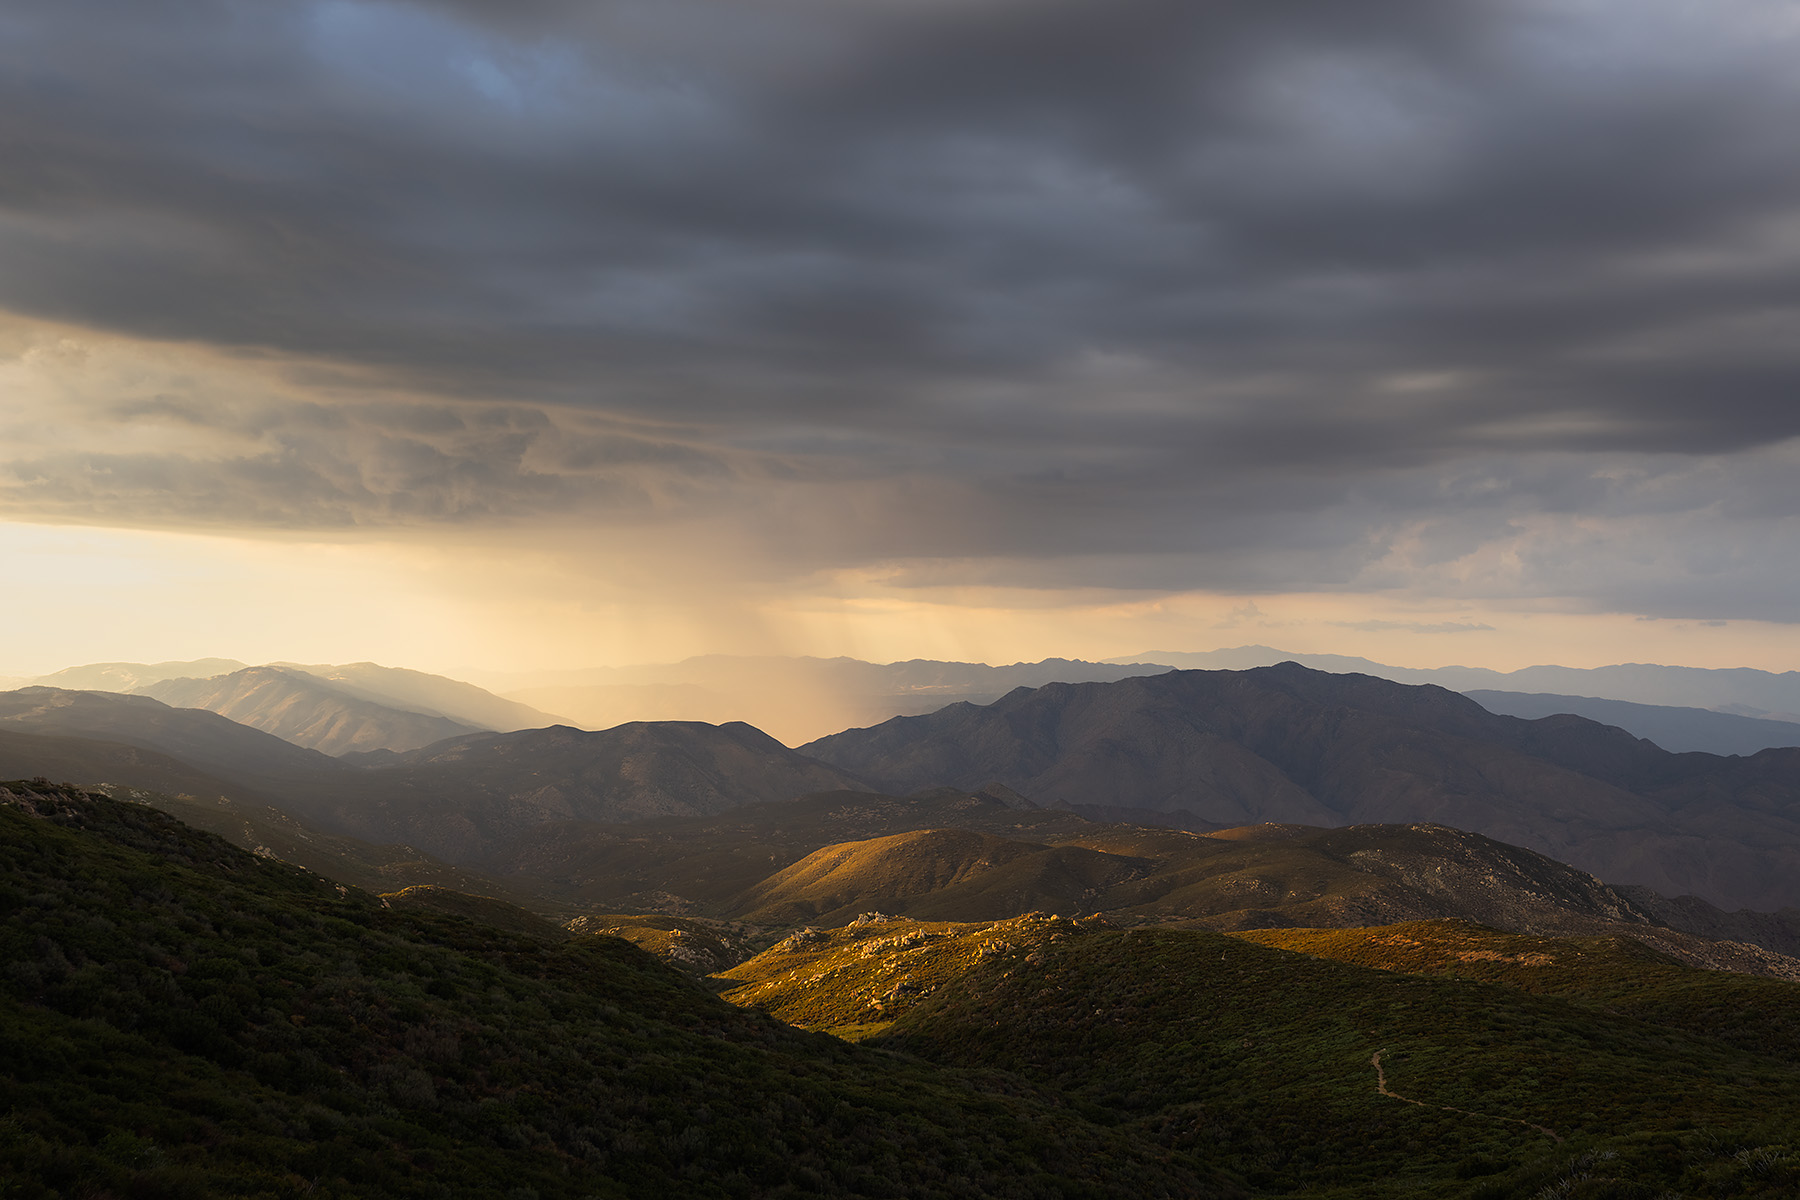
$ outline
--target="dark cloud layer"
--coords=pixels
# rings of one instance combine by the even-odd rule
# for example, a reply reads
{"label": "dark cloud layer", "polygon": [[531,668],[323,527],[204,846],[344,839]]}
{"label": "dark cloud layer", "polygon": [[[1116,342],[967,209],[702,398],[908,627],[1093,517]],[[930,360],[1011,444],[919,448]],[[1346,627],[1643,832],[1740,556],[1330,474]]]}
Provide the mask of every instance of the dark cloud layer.
{"label": "dark cloud layer", "polygon": [[[306,414],[279,407],[257,448],[204,460],[35,455],[11,465],[13,505],[82,513],[219,511],[284,525],[647,513],[712,505],[795,569],[893,559],[925,579],[987,570],[1060,587],[1104,568],[1119,586],[1249,588],[1382,586],[1511,541],[1511,586],[1653,611],[1783,616],[1785,576],[1759,552],[1708,578],[1718,543],[1800,550],[1783,445],[1800,433],[1800,33],[1787,3],[1535,0],[1195,3],[1190,0],[658,0],[654,3],[121,3],[19,0],[0,13],[0,306],[31,317],[300,360],[418,398],[344,416],[360,434],[305,432]],[[1578,535],[1532,532],[1556,515],[1638,529],[1658,572],[1584,574]],[[675,434],[610,439],[577,433],[586,415],[665,423]],[[490,406],[539,414],[539,427],[475,432],[463,413]],[[229,424],[214,405],[163,398],[166,419]],[[816,490],[861,489],[821,514]],[[337,410],[345,389],[322,385],[318,405]]]}

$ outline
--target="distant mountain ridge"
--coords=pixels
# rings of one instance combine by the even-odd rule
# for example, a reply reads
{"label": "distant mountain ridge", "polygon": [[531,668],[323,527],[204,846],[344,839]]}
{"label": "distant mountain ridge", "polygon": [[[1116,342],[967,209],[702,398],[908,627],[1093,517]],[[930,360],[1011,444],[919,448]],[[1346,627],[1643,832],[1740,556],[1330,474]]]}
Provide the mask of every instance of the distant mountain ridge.
{"label": "distant mountain ridge", "polygon": [[1702,708],[1640,704],[1626,701],[1594,697],[1498,691],[1477,689],[1463,692],[1492,712],[1533,720],[1566,713],[1622,728],[1673,753],[1696,751],[1723,756],[1750,756],[1768,748],[1800,746],[1800,723],[1751,717]]}
{"label": "distant mountain ridge", "polygon": [[233,659],[207,658],[190,661],[175,661],[152,664],[116,662],[88,664],[65,669],[29,680],[32,685],[78,690],[130,692],[144,686],[175,678],[207,678],[244,669],[248,664]]}
{"label": "distant mountain ridge", "polygon": [[792,745],[847,727],[879,721],[897,713],[924,713],[959,699],[987,703],[1018,687],[1057,682],[1107,681],[1168,669],[1156,664],[1117,665],[1056,658],[998,666],[921,659],[883,664],[848,658],[706,655],[672,663],[539,674],[526,684],[498,684],[513,699],[561,712],[589,728],[605,728],[630,720],[745,721]]}
{"label": "distant mountain ridge", "polygon": [[[843,728],[872,725],[895,715],[922,715],[953,701],[990,704],[1015,687],[1053,683],[1109,682],[1176,669],[1247,669],[1291,660],[1327,672],[1368,674],[1404,683],[1434,683],[1452,690],[1567,695],[1571,701],[1559,709],[1618,725],[1671,751],[1748,754],[1772,746],[1800,744],[1800,674],[1628,664],[1593,669],[1533,667],[1509,673],[1477,668],[1404,669],[1353,656],[1292,653],[1260,645],[1203,652],[1156,651],[1097,662],[1057,658],[1005,665],[917,660],[880,664],[845,658],[707,655],[673,663],[568,671],[492,682],[513,698],[561,713],[593,729],[632,720],[746,720],[794,746]],[[1573,702],[1579,698],[1621,701],[1641,706],[1598,713]],[[1720,715],[1694,718],[1692,709]]]}
{"label": "distant mountain ridge", "polygon": [[1768,750],[1746,760],[1671,754],[1620,731],[1572,715],[1533,721],[1494,715],[1466,697],[1436,686],[1408,686],[1362,675],[1330,675],[1292,663],[1243,671],[1181,671],[1107,684],[1055,685],[1015,692],[988,707],[963,704],[821,739],[800,749],[897,793],[932,783],[967,788],[995,779],[1042,803],[1138,808],[1149,814],[1186,810],[1220,827],[1266,821],[1321,825],[1431,821],[1535,849],[1617,883],[1640,883],[1665,894],[1694,893],[1728,906],[1770,909],[1800,904],[1800,751]]}
{"label": "distant mountain ridge", "polygon": [[272,664],[252,668],[229,658],[153,664],[102,663],[70,668],[32,681],[37,686],[151,696],[174,706],[207,709],[307,748],[334,755],[385,750],[403,752],[476,730],[509,731],[558,724],[557,717],[459,680],[366,662],[343,665]]}
{"label": "distant mountain ridge", "polygon": [[559,717],[531,706],[496,695],[471,683],[435,674],[365,662],[337,665],[271,664],[288,670],[304,672],[354,697],[411,712],[440,717],[478,729],[509,732],[559,723]]}
{"label": "distant mountain ridge", "polygon": [[1158,662],[1182,669],[1243,670],[1290,661],[1325,672],[1365,674],[1404,683],[1436,685],[1460,692],[1479,690],[1565,695],[1619,700],[1646,705],[1705,708],[1753,717],[1774,714],[1800,714],[1800,670],[1777,673],[1750,668],[1700,668],[1651,664],[1618,664],[1595,668],[1537,665],[1508,672],[1459,666],[1423,669],[1393,666],[1354,656],[1298,653],[1255,645],[1203,652],[1159,652],[1106,660],[1111,663]]}
{"label": "distant mountain ridge", "polygon": [[[716,724],[744,720],[791,746],[898,715],[923,715],[952,702],[991,703],[1016,687],[1117,680],[1181,669],[1244,669],[1290,661],[1332,672],[1362,673],[1405,683],[1434,683],[1488,699],[1491,710],[1532,718],[1565,711],[1618,726],[1667,750],[1747,755],[1769,747],[1800,745],[1800,673],[1775,674],[1751,669],[1713,670],[1633,664],[1594,669],[1535,667],[1509,673],[1473,668],[1405,669],[1350,656],[1294,654],[1260,645],[1205,652],[1159,652],[1102,662],[1056,658],[1002,665],[917,659],[883,664],[847,658],[705,655],[674,663],[547,672],[529,676],[483,675],[507,697],[447,677],[369,663],[340,665],[268,664],[273,668],[308,674],[322,686],[400,712],[450,720],[472,729],[512,730],[566,723],[599,730],[634,721],[688,720]],[[14,683],[145,693],[164,698],[206,689],[169,690],[175,678],[210,679],[244,669],[236,660],[210,659],[186,663],[100,663]],[[335,725],[327,735],[283,733],[334,754],[418,748],[434,739],[389,715],[354,737]],[[232,715],[271,732],[291,721],[291,713],[255,713],[234,705]]]}
{"label": "distant mountain ridge", "polygon": [[402,752],[478,730],[482,728],[440,716],[394,708],[327,684],[308,672],[274,667],[253,667],[207,679],[182,678],[168,679],[140,687],[133,694],[146,695],[176,707],[204,709],[310,749],[333,755],[382,749]]}

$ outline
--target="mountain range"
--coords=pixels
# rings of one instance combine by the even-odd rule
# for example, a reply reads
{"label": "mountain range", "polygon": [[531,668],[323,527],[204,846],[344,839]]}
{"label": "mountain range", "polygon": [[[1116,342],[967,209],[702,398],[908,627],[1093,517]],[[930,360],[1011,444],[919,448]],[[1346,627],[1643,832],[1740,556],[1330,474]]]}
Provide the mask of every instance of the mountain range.
{"label": "mountain range", "polygon": [[1151,652],[1107,661],[1115,664],[1153,662],[1181,669],[1243,670],[1291,660],[1324,672],[1366,674],[1405,683],[1435,685],[1462,692],[1478,690],[1549,694],[1617,700],[1652,706],[1696,707],[1744,716],[1800,723],[1800,672],[1770,672],[1752,668],[1700,668],[1651,664],[1618,664],[1590,669],[1541,664],[1507,672],[1458,666],[1434,668],[1397,667],[1354,656],[1297,653],[1257,645],[1202,652]]}
{"label": "mountain range", "polygon": [[[1708,907],[1680,920],[1717,929],[1717,908],[1786,909],[1798,900],[1794,752],[1768,751],[1744,760],[1668,752],[1573,715],[1530,721],[1494,715],[1454,692],[1288,666],[1240,672],[1181,672],[1109,682],[1022,689],[990,706],[960,705],[833,736],[796,753],[746,724],[636,723],[594,733],[566,727],[465,735],[412,751],[325,756],[199,710],[169,708],[147,697],[31,688],[0,694],[0,759],[10,770],[279,809],[312,829],[372,846],[403,846],[386,861],[425,862],[513,881],[506,886],[586,911],[685,910],[740,916],[758,910],[726,903],[825,846],[947,828],[1037,844],[1032,889],[1068,898],[1109,884],[1115,863],[1048,841],[1110,820],[1214,830],[1267,822],[1313,826],[1429,824],[1474,831],[1670,899],[1691,893]],[[785,836],[776,808],[809,793],[861,797]],[[666,858],[655,840],[716,848]],[[1387,915],[1459,915],[1406,907]]]}
{"label": "mountain range", "polygon": [[1181,671],[1105,684],[1054,685],[1015,692],[990,706],[955,704],[926,716],[904,717],[808,743],[801,750],[894,793],[935,785],[972,788],[994,779],[1044,804],[1111,816],[1207,828],[1262,822],[1338,825],[1377,822],[1429,822],[1465,829],[1535,849],[1616,882],[1643,884],[1667,895],[1692,892],[1732,907],[1778,908],[1800,901],[1800,750],[1767,750],[1747,759],[1671,754],[1614,728],[1566,715],[1531,721],[1492,714],[1464,696],[1435,686],[1408,686],[1361,675],[1334,675],[1288,664],[1242,671]]}
{"label": "mountain range", "polygon": [[1355,673],[1482,694],[1494,712],[1535,716],[1569,713],[1620,726],[1673,752],[1696,751],[1726,755],[1800,744],[1800,674],[1751,670],[1711,670],[1638,664],[1594,669],[1534,667],[1508,673],[1460,667],[1429,669],[1400,668],[1348,656],[1295,654],[1261,645],[1202,653],[1152,652],[1101,662],[1061,659],[1003,665],[922,660],[877,664],[844,658],[702,656],[674,663],[494,678],[491,682],[512,698],[563,714],[584,727],[601,728],[629,720],[745,720],[794,746],[846,727],[874,724],[894,715],[923,715],[954,701],[989,704],[1015,688],[1057,683],[1108,682],[1175,669],[1247,669],[1291,660],[1332,673]]}
{"label": "mountain range", "polygon": [[[1200,653],[1161,653],[1107,664],[1057,658],[1006,666],[925,660],[878,664],[845,658],[703,656],[669,664],[488,677],[495,687],[514,689],[505,698],[452,678],[364,663],[332,666],[278,663],[255,669],[225,658],[158,664],[102,663],[11,684],[145,693],[173,703],[203,707],[330,754],[414,749],[470,729],[505,731],[561,723],[599,730],[634,721],[746,721],[794,746],[847,727],[873,725],[895,715],[921,715],[955,701],[989,704],[1016,687],[1062,682],[1103,682],[1183,668],[1244,669],[1292,660],[1330,672],[1350,672],[1462,690],[1497,713],[1533,717],[1570,713],[1617,726],[1673,752],[1749,755],[1765,748],[1800,745],[1800,715],[1751,703],[1800,706],[1800,689],[1787,677],[1753,670],[1715,671],[1637,665],[1586,671],[1544,667],[1506,674],[1459,668],[1415,670],[1333,655],[1295,655],[1263,646]],[[1506,691],[1497,685],[1541,677],[1588,689],[1582,694]]]}
{"label": "mountain range", "polygon": [[632,720],[702,720],[713,724],[742,719],[793,745],[848,726],[877,722],[895,714],[928,712],[956,700],[988,703],[1015,688],[1055,682],[1109,681],[1168,668],[1153,664],[1113,665],[1057,658],[1008,665],[920,660],[878,664],[847,658],[704,655],[674,663],[541,674],[528,686],[513,686],[508,697],[561,713],[587,728],[602,728]]}
{"label": "mountain range", "polygon": [[1463,693],[1493,713],[1534,719],[1561,714],[1578,715],[1603,724],[1619,727],[1670,752],[1698,751],[1721,756],[1750,756],[1768,748],[1800,746],[1800,723],[1692,707],[1643,704],[1609,698],[1470,689]]}

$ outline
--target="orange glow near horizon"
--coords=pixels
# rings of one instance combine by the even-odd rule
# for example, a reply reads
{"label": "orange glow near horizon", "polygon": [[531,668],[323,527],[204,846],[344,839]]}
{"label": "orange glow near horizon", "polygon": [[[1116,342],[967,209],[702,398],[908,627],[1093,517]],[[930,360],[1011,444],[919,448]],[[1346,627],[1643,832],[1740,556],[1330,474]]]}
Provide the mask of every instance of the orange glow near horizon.
{"label": "orange glow near horizon", "polygon": [[236,658],[244,661],[377,662],[446,674],[535,672],[671,661],[705,653],[841,655],[880,662],[919,658],[1006,663],[1054,657],[1100,659],[1157,651],[1199,651],[1258,644],[1298,653],[1336,653],[1404,667],[1477,666],[1505,671],[1547,662],[1583,668],[1627,661],[1784,671],[1800,668],[1800,626],[1745,621],[1707,622],[1493,605],[1429,606],[1378,595],[1300,594],[1246,597],[1195,592],[1149,597],[1104,592],[977,588],[892,589],[868,573],[839,573],[788,586],[671,575],[661,587],[654,569],[627,570],[604,555],[575,556],[481,542],[261,539],[47,525],[0,524],[0,550],[15,570],[3,606],[14,636],[0,660],[0,673],[21,678],[87,662]]}

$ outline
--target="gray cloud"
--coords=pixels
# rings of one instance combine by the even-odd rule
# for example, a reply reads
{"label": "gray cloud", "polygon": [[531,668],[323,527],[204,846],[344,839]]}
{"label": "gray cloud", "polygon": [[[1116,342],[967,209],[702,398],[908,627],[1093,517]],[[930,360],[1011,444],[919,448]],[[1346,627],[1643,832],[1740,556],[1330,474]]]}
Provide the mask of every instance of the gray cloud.
{"label": "gray cloud", "polygon": [[[1800,434],[1800,171],[1795,29],[1786,4],[1376,0],[1352,6],[1301,2],[662,0],[658,3],[303,3],[257,9],[213,0],[170,6],[24,0],[0,15],[0,304],[16,313],[147,338],[208,344],[278,364],[289,391],[265,405],[197,399],[177,386],[118,399],[114,417],[242,440],[236,449],[16,453],[0,495],[9,508],[96,519],[232,519],[286,526],[709,514],[793,569],[895,560],[899,577],[1238,589],[1401,586],[1406,579],[1706,615],[1776,614],[1797,541],[1782,444]],[[1506,570],[1470,567],[1485,546],[1515,548]]]}

